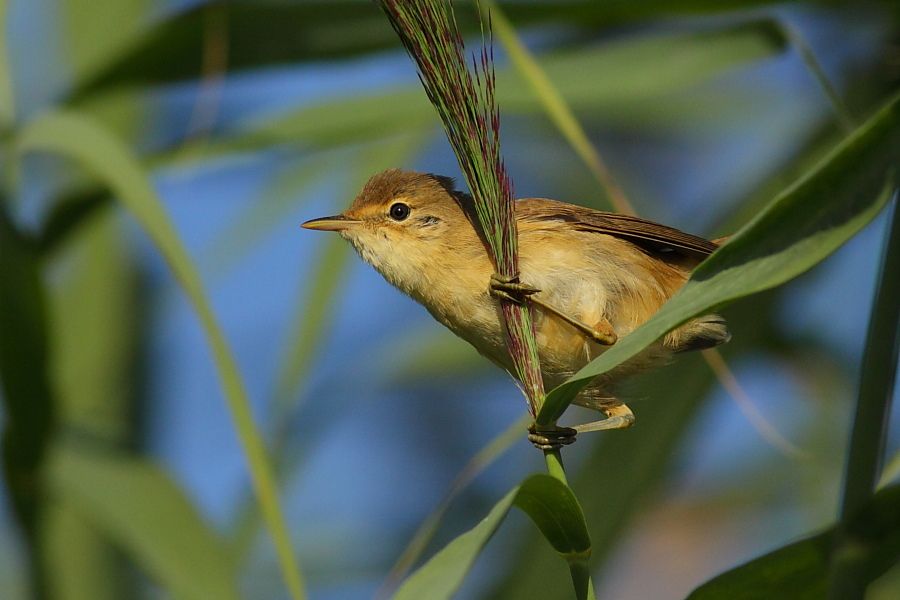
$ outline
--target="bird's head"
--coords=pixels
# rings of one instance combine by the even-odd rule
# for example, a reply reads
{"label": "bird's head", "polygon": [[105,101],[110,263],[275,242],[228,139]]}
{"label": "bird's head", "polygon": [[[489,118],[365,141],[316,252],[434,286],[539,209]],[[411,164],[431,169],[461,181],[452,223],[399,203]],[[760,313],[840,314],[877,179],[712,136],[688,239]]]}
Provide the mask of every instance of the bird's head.
{"label": "bird's head", "polygon": [[306,229],[336,231],[353,245],[363,259],[374,267],[394,284],[408,292],[421,284],[424,270],[438,270],[449,252],[456,253],[465,252],[473,246],[480,252],[484,252],[479,238],[462,208],[471,199],[456,190],[452,179],[437,175],[392,169],[373,176],[365,185],[350,207],[341,214],[310,220],[301,225]]}

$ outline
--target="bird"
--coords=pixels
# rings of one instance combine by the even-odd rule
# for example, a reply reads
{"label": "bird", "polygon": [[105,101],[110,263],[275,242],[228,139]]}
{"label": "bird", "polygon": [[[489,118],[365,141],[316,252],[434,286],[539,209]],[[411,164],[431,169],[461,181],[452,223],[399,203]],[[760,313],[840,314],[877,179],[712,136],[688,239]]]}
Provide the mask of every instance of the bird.
{"label": "bird", "polygon": [[[515,378],[515,371],[506,344],[506,334],[500,301],[509,300],[531,306],[544,389],[556,387],[648,319],[687,282],[692,270],[719,247],[718,243],[634,216],[607,212],[546,198],[526,198],[513,201],[518,240],[519,279],[510,280],[499,277],[478,229],[472,196],[458,189],[452,177],[390,168],[371,177],[346,211],[336,215],[303,222],[306,229],[338,232],[384,279],[425,307],[435,319]],[[625,363],[593,379],[575,398],[574,403],[600,412],[606,418],[554,437],[533,431],[530,439],[540,447],[574,441],[574,432],[626,428],[635,422],[634,414],[616,392],[623,381],[636,373],[664,365],[681,353],[715,347],[731,339],[725,320],[717,314],[707,314],[683,324]]]}

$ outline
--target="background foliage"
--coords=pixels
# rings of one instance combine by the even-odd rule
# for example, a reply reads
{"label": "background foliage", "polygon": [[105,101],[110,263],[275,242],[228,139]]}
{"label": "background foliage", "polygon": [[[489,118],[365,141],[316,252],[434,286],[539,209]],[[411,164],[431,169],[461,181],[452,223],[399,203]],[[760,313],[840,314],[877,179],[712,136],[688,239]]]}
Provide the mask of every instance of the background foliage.
{"label": "background foliage", "polygon": [[[0,213],[0,296],[5,474],[0,543],[0,598],[231,597],[368,597],[394,589],[403,569],[390,568],[458,473],[464,483],[497,458],[468,488],[456,484],[456,498],[407,562],[417,564],[476,523],[527,474],[540,469],[539,455],[519,437],[507,454],[497,444],[466,462],[525,412],[521,397],[508,381],[355,259],[343,244],[300,233],[297,222],[341,209],[370,174],[389,165],[458,174],[436,120],[383,14],[369,1],[192,2],[133,0],[0,2],[0,116],[3,183]],[[712,237],[734,231],[844,139],[849,122],[863,123],[896,94],[900,61],[897,8],[891,3],[645,2],[503,2],[499,4],[640,214]],[[600,597],[682,597],[715,574],[819,530],[802,548],[821,548],[838,514],[839,489],[885,221],[882,217],[820,267],[785,286],[738,302],[724,311],[736,335],[725,351],[738,379],[775,428],[801,450],[788,456],[762,439],[696,356],[634,383],[636,429],[585,438],[569,451],[570,479],[585,512],[593,549],[590,565]],[[528,78],[500,52],[497,91],[504,122],[504,154],[518,193],[609,207],[595,169],[584,166],[585,147],[560,135]],[[566,597],[572,592],[565,567],[525,518],[510,512],[459,594],[464,597]],[[873,572],[872,597],[896,596],[900,574],[889,561]],[[881,529],[892,532],[896,490],[886,487],[871,507]],[[878,186],[846,168],[821,194]],[[896,163],[896,143],[861,160],[874,171],[879,160]],[[842,106],[831,103],[809,58],[815,56]],[[476,32],[474,12],[463,2],[456,6],[464,32]],[[265,508],[261,517],[251,492],[251,473]],[[876,553],[897,543],[889,538],[873,542]],[[888,439],[888,457],[897,453],[897,436]]]}

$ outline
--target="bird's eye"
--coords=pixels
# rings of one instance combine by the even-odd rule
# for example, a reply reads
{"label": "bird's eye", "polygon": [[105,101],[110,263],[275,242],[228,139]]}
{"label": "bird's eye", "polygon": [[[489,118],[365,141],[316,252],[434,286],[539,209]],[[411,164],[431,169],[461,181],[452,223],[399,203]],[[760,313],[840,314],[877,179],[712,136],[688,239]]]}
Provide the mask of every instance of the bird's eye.
{"label": "bird's eye", "polygon": [[406,204],[397,202],[392,205],[389,210],[389,214],[391,218],[397,221],[402,221],[406,219],[410,213],[410,207]]}

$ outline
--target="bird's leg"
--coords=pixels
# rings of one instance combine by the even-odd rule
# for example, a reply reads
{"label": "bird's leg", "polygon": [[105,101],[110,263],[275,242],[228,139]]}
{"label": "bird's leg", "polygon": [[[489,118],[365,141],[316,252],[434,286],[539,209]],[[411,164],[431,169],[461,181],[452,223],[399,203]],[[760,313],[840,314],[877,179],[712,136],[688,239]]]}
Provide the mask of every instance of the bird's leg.
{"label": "bird's leg", "polygon": [[556,426],[539,429],[533,423],[529,428],[528,440],[539,449],[544,450],[557,448],[574,443],[578,434],[588,432],[629,428],[635,423],[635,416],[629,407],[623,403],[614,405],[603,406],[599,410],[605,414],[608,418],[599,421],[567,427]]}
{"label": "bird's leg", "polygon": [[576,425],[572,428],[578,433],[627,428],[633,425],[635,421],[635,416],[629,407],[623,403],[619,404],[600,407],[600,411],[607,415],[606,419],[584,424]]}
{"label": "bird's leg", "polygon": [[529,301],[560,318],[579,331],[586,335],[595,342],[599,344],[609,346],[615,344],[618,338],[611,324],[604,318],[595,326],[591,326],[568,315],[556,308],[534,297],[528,297]]}
{"label": "bird's leg", "polygon": [[597,343],[603,345],[613,345],[617,340],[617,336],[611,325],[606,319],[602,319],[596,326],[592,327],[570,316],[553,306],[533,296],[542,290],[519,282],[517,278],[508,278],[495,273],[491,276],[489,292],[492,297],[513,302],[517,304],[523,304],[526,300],[553,314],[584,334]]}
{"label": "bird's leg", "polygon": [[556,449],[575,442],[577,432],[574,428],[556,426],[538,429],[534,423],[529,428],[528,440],[539,449],[544,450]]}

